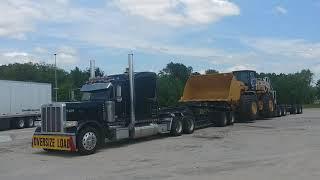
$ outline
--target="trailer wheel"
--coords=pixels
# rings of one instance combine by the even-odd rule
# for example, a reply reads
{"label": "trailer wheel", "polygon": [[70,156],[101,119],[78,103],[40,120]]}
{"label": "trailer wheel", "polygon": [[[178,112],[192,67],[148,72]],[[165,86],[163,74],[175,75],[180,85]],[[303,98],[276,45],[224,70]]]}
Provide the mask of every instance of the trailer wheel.
{"label": "trailer wheel", "polygon": [[25,126],[25,120],[22,118],[18,118],[15,122],[16,128],[21,129],[23,129]]}
{"label": "trailer wheel", "polygon": [[303,107],[304,106],[300,105],[300,113],[298,114],[303,114]]}
{"label": "trailer wheel", "polygon": [[227,122],[228,120],[227,125],[233,125],[235,121],[235,113],[233,112],[228,112],[227,115]]}
{"label": "trailer wheel", "polygon": [[228,121],[226,112],[218,112],[217,115],[217,117],[215,125],[218,127],[223,127],[227,126]]}
{"label": "trailer wheel", "polygon": [[281,117],[281,109],[278,105],[276,115],[277,117]]}
{"label": "trailer wheel", "polygon": [[26,120],[27,124],[25,125],[29,128],[34,127],[34,119],[32,118],[30,118]]}
{"label": "trailer wheel", "polygon": [[182,135],[183,129],[183,124],[181,120],[181,119],[176,117],[176,118],[173,119],[170,133],[172,136],[178,136]]}
{"label": "trailer wheel", "polygon": [[290,114],[296,114],[297,113],[297,109],[296,105],[292,105],[290,110]]}
{"label": "trailer wheel", "polygon": [[243,122],[253,121],[257,119],[258,113],[258,106],[257,99],[256,95],[242,95],[240,101],[240,120]]}
{"label": "trailer wheel", "polygon": [[287,108],[282,106],[281,109],[281,116],[286,116],[287,112],[286,109]]}
{"label": "trailer wheel", "polygon": [[95,152],[97,149],[99,141],[99,136],[96,129],[92,127],[87,127],[83,129],[82,129],[77,136],[77,146],[78,150],[81,155],[87,155],[95,153]]}
{"label": "trailer wheel", "polygon": [[183,118],[183,123],[184,121],[183,126],[183,132],[186,134],[191,134],[193,133],[195,129],[195,125],[194,120],[192,117],[187,116]]}

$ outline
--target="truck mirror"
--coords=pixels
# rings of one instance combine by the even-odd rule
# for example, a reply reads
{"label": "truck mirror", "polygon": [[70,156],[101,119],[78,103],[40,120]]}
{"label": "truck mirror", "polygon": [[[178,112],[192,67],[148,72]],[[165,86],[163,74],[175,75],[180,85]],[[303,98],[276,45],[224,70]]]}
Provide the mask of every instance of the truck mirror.
{"label": "truck mirror", "polygon": [[121,89],[122,89],[120,85],[119,84],[116,88],[116,98],[117,102],[121,102],[122,100]]}

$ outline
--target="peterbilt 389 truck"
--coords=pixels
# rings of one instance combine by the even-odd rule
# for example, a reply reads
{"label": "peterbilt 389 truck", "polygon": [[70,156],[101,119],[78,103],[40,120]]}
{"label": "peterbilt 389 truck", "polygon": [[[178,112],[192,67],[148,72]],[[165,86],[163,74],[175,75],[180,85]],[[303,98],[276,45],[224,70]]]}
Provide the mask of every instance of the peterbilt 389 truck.
{"label": "peterbilt 389 truck", "polygon": [[195,127],[193,118],[183,114],[183,109],[174,109],[159,110],[156,93],[156,84],[157,76],[155,73],[147,72],[134,73],[133,69],[132,56],[129,56],[129,72],[117,75],[112,75],[101,78],[93,78],[81,87],[81,91],[83,95],[81,102],[56,103],[46,104],[41,107],[41,121],[36,122],[37,128],[33,136],[32,143],[33,148],[41,148],[48,151],[56,150],[77,151],[82,154],[91,154],[95,152],[98,147],[107,141],[117,141],[125,139],[135,139],[160,134],[169,134],[176,136],[186,133],[192,133]]}
{"label": "peterbilt 389 truck", "polygon": [[83,96],[81,102],[56,103],[46,104],[41,107],[41,120],[36,123],[37,127],[32,140],[32,146],[49,151],[56,150],[77,151],[82,154],[93,154],[98,147],[106,142],[110,142],[126,139],[135,139],[160,134],[169,134],[175,137],[184,133],[191,134],[197,128],[213,125],[222,127],[233,124],[236,120],[247,121],[254,121],[259,115],[268,118],[276,116],[276,112],[280,113],[276,100],[275,92],[269,87],[270,83],[265,80],[257,79],[255,71],[238,71],[230,73],[211,75],[197,75],[189,77],[178,107],[159,108],[157,100],[157,74],[150,72],[134,73],[133,68],[132,55],[130,55],[128,73],[114,75],[98,78],[91,78],[81,89]]}

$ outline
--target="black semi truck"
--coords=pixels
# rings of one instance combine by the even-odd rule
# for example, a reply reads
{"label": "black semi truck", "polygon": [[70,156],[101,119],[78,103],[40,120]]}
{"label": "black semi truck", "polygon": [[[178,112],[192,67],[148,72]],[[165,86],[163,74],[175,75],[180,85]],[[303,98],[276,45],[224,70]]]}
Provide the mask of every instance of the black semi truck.
{"label": "black semi truck", "polygon": [[160,134],[170,134],[177,137],[183,133],[192,133],[196,127],[192,116],[188,116],[185,108],[170,108],[159,110],[156,93],[156,86],[157,76],[155,73],[147,72],[134,73],[133,68],[132,59],[129,55],[129,69],[127,73],[100,78],[93,78],[81,88],[83,95],[82,102],[54,103],[41,106],[41,121],[36,123],[38,127],[35,132],[32,141],[33,148],[41,148],[48,151],[56,150],[77,151],[82,154],[93,154],[99,146],[108,141],[117,141],[125,139],[135,139]]}

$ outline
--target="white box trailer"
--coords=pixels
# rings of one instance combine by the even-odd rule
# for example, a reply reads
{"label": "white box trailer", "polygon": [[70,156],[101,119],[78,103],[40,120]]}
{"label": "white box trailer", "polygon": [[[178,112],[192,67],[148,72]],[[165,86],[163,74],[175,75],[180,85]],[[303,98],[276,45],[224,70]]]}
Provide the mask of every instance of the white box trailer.
{"label": "white box trailer", "polygon": [[29,127],[33,127],[34,123],[34,120],[40,117],[40,109],[42,104],[47,104],[52,102],[51,84],[41,83],[28,82],[14,81],[0,80],[0,130],[8,129],[11,127],[20,128]]}

